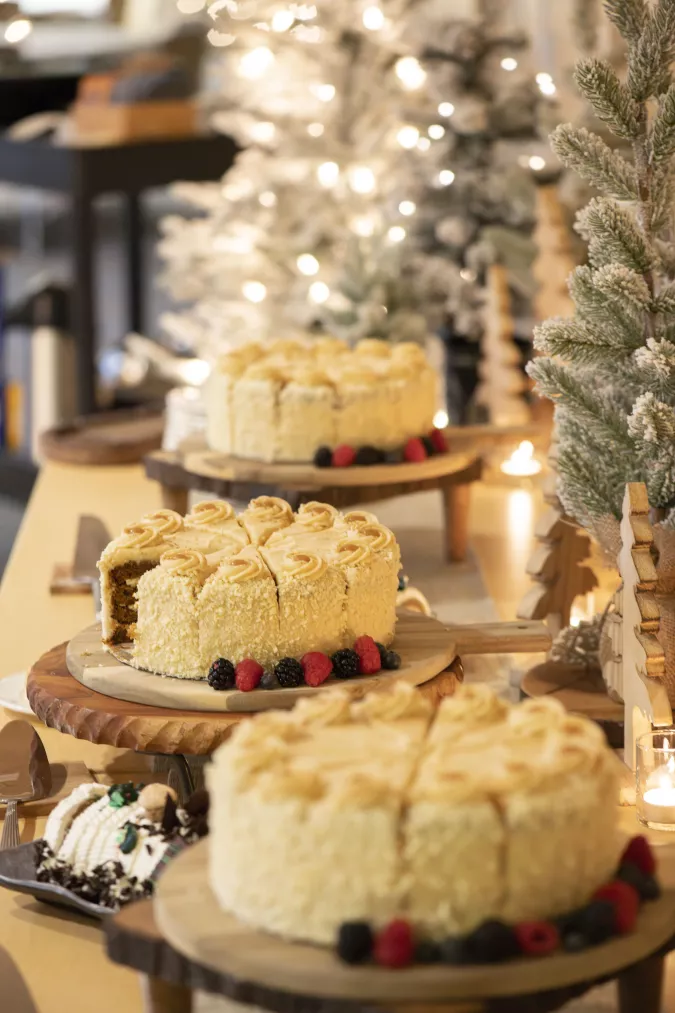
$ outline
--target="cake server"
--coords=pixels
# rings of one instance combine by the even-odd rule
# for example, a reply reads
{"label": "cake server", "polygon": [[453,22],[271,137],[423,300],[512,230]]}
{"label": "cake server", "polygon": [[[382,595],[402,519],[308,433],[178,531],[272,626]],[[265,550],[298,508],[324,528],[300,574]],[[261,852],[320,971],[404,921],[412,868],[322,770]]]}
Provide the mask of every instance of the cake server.
{"label": "cake server", "polygon": [[20,844],[17,807],[19,802],[24,802],[45,797],[51,789],[51,770],[43,744],[37,732],[28,721],[14,720],[5,725],[0,731],[0,803],[6,804],[6,808],[0,850],[16,847]]}

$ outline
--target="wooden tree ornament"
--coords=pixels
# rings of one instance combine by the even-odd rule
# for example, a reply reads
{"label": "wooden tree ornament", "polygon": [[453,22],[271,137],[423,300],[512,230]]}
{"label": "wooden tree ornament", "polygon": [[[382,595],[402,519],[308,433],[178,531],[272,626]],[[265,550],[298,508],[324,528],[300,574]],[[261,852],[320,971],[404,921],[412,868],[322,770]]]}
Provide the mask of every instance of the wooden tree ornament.
{"label": "wooden tree ornament", "polygon": [[624,496],[621,527],[621,548],[618,561],[623,587],[620,597],[620,621],[613,620],[614,643],[621,661],[621,686],[614,685],[624,700],[625,726],[625,760],[634,770],[636,738],[655,727],[673,725],[673,716],[665,682],[665,659],[663,649],[658,639],[660,613],[654,594],[657,578],[653,555],[654,536],[648,515],[649,505],[646,488],[643,483],[628,483]]}
{"label": "wooden tree ornament", "polygon": [[517,614],[519,619],[544,620],[554,637],[570,624],[570,618],[573,602],[578,596],[587,594],[597,586],[595,575],[587,564],[590,554],[590,540],[571,519],[566,516],[555,489],[556,476],[554,472],[547,478],[544,488],[544,497],[548,507],[537,523],[534,530],[537,544],[527,564],[526,572],[532,577],[534,583],[521,601]]}
{"label": "wooden tree ornament", "polygon": [[488,269],[487,286],[487,304],[485,320],[485,330],[481,345],[482,359],[479,368],[480,381],[476,395],[476,404],[486,408],[490,423],[500,426],[524,425],[530,422],[530,412],[523,396],[530,386],[522,369],[521,354],[514,340],[514,329],[507,272],[503,266],[494,264]]}
{"label": "wooden tree ornament", "polygon": [[539,287],[534,302],[535,317],[539,322],[552,317],[568,317],[573,315],[574,306],[568,291],[568,277],[576,266],[563,209],[560,202],[556,184],[538,186],[536,201],[537,225],[533,236],[538,252],[533,265],[533,275]]}

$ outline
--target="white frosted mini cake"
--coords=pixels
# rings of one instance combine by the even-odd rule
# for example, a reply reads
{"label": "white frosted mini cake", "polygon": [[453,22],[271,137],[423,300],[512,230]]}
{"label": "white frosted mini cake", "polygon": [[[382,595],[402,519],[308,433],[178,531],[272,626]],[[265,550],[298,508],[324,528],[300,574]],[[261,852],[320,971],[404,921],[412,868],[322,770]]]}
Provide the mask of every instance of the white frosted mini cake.
{"label": "white frosted mini cake", "polygon": [[426,436],[432,429],[438,394],[438,378],[421,347],[414,343],[391,344],[377,339],[364,339],[353,349],[337,339],[318,339],[303,341],[277,341],[269,345],[249,344],[222,357],[216,365],[206,387],[207,439],[211,448],[231,455],[268,461],[311,461],[320,447],[332,449],[345,444],[356,448],[368,446],[384,451],[401,447],[410,439]]}
{"label": "white frosted mini cake", "polygon": [[[289,713],[262,714],[237,728],[206,771],[210,796],[210,883],[220,905],[248,924],[292,939],[331,944],[341,924],[367,922],[376,929],[402,917],[430,940],[467,932],[490,918],[515,923],[566,913],[586,903],[616,868],[621,846],[616,830],[617,765],[598,727],[584,719],[570,716],[552,699],[510,707],[482,686],[461,688],[436,709],[406,683],[396,683],[394,690],[372,694],[356,704],[340,689],[299,704]],[[251,842],[255,842],[255,860],[251,862]]]}
{"label": "white frosted mini cake", "polygon": [[400,564],[399,547],[391,531],[378,523],[373,514],[359,511],[342,514],[326,503],[306,503],[295,514],[285,500],[265,496],[254,499],[238,517],[230,505],[216,501],[198,504],[186,518],[170,511],[160,511],[129,527],[106,547],[100,561],[104,643],[113,644],[133,639],[133,656],[138,667],[162,674],[195,679],[206,678],[212,663],[222,658],[235,664],[251,658],[263,666],[275,665],[282,658],[300,658],[308,652],[331,653],[350,648],[359,637],[367,636],[385,646],[392,642],[396,620],[395,608]]}

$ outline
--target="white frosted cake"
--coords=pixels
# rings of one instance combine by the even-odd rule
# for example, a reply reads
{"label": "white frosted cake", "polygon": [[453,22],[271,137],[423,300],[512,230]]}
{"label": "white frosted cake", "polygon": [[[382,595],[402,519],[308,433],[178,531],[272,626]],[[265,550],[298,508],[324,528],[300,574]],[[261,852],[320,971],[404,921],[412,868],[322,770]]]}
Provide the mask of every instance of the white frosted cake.
{"label": "white frosted cake", "polygon": [[320,447],[332,449],[345,444],[355,448],[369,446],[384,451],[401,447],[410,439],[427,435],[433,427],[438,395],[438,378],[420,345],[413,343],[390,344],[376,339],[364,339],[353,348],[333,337],[303,341],[281,340],[265,345],[251,343],[220,358],[206,387],[207,439],[211,448],[231,455],[268,461],[311,461]]}
{"label": "white frosted cake", "polygon": [[331,944],[341,924],[364,921],[377,928],[401,917],[430,939],[468,932],[489,918],[517,923],[568,912],[585,903],[616,869],[621,846],[616,829],[618,767],[599,728],[586,719],[569,716],[555,700],[544,700],[511,707],[482,686],[461,688],[436,709],[405,683],[396,683],[393,690],[370,695],[356,704],[340,689],[298,704],[292,712],[263,714],[239,726],[206,770],[210,795],[210,883],[220,905],[249,925],[292,939]]}
{"label": "white frosted cake", "polygon": [[103,906],[115,908],[128,901],[150,894],[161,868],[176,854],[205,834],[208,802],[204,793],[188,802],[188,809],[176,808],[174,791],[161,783],[135,787],[132,783],[108,786],[90,782],[80,785],[58,804],[48,817],[43,838],[39,842],[38,880],[62,886],[84,899]]}
{"label": "white frosted cake", "polygon": [[238,517],[230,505],[216,501],[198,504],[186,518],[167,510],[144,517],[107,546],[99,562],[102,591],[102,635],[108,645],[133,639],[133,656],[139,667],[162,674],[195,679],[206,678],[213,662],[221,658],[236,663],[249,658],[266,667],[286,657],[299,658],[313,650],[328,654],[350,647],[365,634],[383,645],[391,644],[394,634],[400,553],[392,532],[366,511],[339,512],[328,504],[309,502],[294,513],[286,501],[271,497],[258,497]]}

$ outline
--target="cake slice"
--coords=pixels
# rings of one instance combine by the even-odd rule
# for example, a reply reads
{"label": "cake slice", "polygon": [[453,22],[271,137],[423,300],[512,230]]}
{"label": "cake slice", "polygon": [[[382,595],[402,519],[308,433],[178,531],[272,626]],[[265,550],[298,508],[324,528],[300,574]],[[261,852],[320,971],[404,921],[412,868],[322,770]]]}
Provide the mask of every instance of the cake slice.
{"label": "cake slice", "polygon": [[288,526],[293,522],[293,513],[289,504],[284,500],[276,497],[266,496],[260,496],[250,501],[249,505],[245,511],[240,515],[239,520],[244,527],[253,545],[264,545],[272,533]]}
{"label": "cake slice", "polygon": [[276,581],[279,607],[279,657],[300,657],[308,651],[319,651],[330,654],[345,645],[345,628],[346,582],[341,572],[316,553],[298,549],[289,551],[284,543],[276,547],[260,550]]}
{"label": "cake slice", "polygon": [[195,550],[173,549],[162,555],[159,566],[147,573],[139,580],[137,589],[138,613],[133,651],[134,661],[139,667],[180,678],[197,679],[205,677],[201,662],[200,649],[198,598],[205,580],[214,571],[203,554]]}
{"label": "cake slice", "polygon": [[221,500],[210,500],[197,503],[185,518],[185,526],[191,537],[196,533],[207,533],[218,537],[220,551],[228,550],[235,552],[249,543],[249,538],[246,530],[236,517],[234,509],[231,504]]}
{"label": "cake slice", "polygon": [[198,601],[199,637],[199,652],[202,668],[208,670],[212,662],[219,658],[225,658],[235,664],[246,658],[253,658],[264,666],[274,664],[279,658],[279,612],[276,583],[256,547],[248,545],[219,564],[215,572],[206,579]]}
{"label": "cake slice", "polygon": [[398,576],[394,572],[390,561],[383,556],[372,552],[368,539],[355,533],[342,538],[337,544],[329,557],[332,564],[343,574],[347,587],[345,610],[345,642],[350,645],[360,636],[367,635],[386,646],[393,640],[395,620],[395,593],[398,586]]}
{"label": "cake slice", "polygon": [[334,447],[336,443],[335,412],[336,393],[326,373],[315,368],[304,367],[295,371],[292,380],[284,386],[279,395],[278,412],[278,428],[276,434],[276,459],[282,461],[311,461],[320,446]]}
{"label": "cake slice", "polygon": [[265,461],[273,461],[275,457],[276,439],[279,421],[278,405],[280,392],[285,382],[285,375],[267,364],[255,364],[247,369],[243,377],[234,387],[233,410],[235,445],[238,453],[243,457],[250,457]]}

